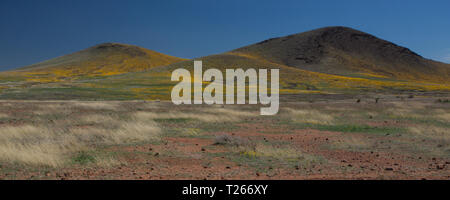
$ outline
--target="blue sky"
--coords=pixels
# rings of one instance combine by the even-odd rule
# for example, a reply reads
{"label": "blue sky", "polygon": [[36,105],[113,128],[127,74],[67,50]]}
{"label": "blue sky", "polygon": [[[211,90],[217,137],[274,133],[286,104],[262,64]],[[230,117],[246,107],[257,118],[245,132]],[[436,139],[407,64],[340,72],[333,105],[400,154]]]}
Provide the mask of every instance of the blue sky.
{"label": "blue sky", "polygon": [[281,1],[247,0],[186,0],[182,1],[168,0],[163,1],[135,0],[120,1],[108,0],[0,0],[0,69],[4,70],[27,65],[73,52],[104,42],[116,42],[136,45],[178,57],[191,58],[223,52],[270,38],[288,35],[326,26],[347,26],[361,30],[403,46],[407,47],[425,57],[450,63],[450,0],[431,0],[427,1],[407,0],[388,1],[380,0],[340,0]]}

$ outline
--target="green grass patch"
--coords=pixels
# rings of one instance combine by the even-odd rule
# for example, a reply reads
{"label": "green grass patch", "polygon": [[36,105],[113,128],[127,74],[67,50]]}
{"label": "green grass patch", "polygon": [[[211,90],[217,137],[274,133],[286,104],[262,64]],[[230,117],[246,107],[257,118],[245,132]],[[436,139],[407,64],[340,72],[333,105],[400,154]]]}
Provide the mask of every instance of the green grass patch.
{"label": "green grass patch", "polygon": [[90,163],[95,163],[95,157],[89,153],[85,151],[80,151],[82,152],[78,152],[72,159],[72,162],[76,164],[84,165]]}
{"label": "green grass patch", "polygon": [[193,119],[185,118],[171,118],[163,119],[165,118],[162,118],[158,119],[154,119],[155,122],[164,123],[170,123],[168,124],[175,123],[185,123],[190,121]]}
{"label": "green grass patch", "polygon": [[67,87],[65,88],[36,88],[16,90],[9,90],[4,92],[0,95],[0,99],[15,99],[26,100],[30,99],[35,100],[70,100],[74,99],[93,100],[126,100],[135,99],[135,95],[130,92],[120,91],[116,89],[102,88],[93,88],[71,87]]}
{"label": "green grass patch", "polygon": [[405,129],[396,127],[375,127],[367,125],[359,125],[353,124],[355,125],[342,124],[344,125],[312,125],[311,128],[317,129],[323,131],[345,132],[352,133],[364,133],[385,134],[396,134],[400,133],[405,132]]}

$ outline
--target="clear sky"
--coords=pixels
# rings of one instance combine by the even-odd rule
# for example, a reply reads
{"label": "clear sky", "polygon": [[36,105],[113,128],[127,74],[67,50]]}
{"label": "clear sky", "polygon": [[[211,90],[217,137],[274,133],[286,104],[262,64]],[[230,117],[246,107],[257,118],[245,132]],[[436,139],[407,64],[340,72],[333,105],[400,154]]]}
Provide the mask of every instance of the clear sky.
{"label": "clear sky", "polygon": [[4,70],[27,65],[70,53],[104,42],[116,42],[136,45],[178,57],[191,58],[220,53],[270,38],[288,35],[326,26],[347,26],[367,32],[400,45],[407,47],[425,57],[450,63],[450,1],[446,0],[340,0],[313,0],[279,1],[251,0],[168,0],[162,1],[136,0],[0,0],[0,69]]}

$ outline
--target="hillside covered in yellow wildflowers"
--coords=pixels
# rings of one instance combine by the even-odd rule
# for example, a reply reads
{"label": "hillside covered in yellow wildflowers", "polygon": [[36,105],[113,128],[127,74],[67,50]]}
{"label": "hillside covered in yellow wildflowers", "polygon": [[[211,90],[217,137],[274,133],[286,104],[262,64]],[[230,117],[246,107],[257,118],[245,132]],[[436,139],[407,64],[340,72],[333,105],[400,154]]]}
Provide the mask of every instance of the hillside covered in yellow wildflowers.
{"label": "hillside covered in yellow wildflowers", "polygon": [[116,43],[104,43],[92,47],[72,54],[63,56],[21,68],[13,72],[24,75],[29,81],[44,82],[51,82],[90,77],[114,75],[131,72],[144,71],[154,67],[167,65],[184,60],[184,59],[171,56],[147,49],[136,46]]}

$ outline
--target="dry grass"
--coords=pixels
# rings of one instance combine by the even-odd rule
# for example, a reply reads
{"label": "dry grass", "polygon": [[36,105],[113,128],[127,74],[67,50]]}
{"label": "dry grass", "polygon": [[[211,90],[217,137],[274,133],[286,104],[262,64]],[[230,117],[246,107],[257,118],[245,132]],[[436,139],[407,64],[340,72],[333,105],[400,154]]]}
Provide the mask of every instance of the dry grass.
{"label": "dry grass", "polygon": [[50,104],[41,104],[35,107],[37,108],[33,109],[33,114],[40,115],[60,114],[70,114],[74,108],[74,106],[70,104],[58,103],[54,103]]}
{"label": "dry grass", "polygon": [[165,113],[145,112],[142,111],[135,113],[134,118],[138,120],[143,120],[166,119],[191,119],[198,120],[204,122],[235,122],[241,120],[243,117],[255,115],[250,112],[233,110],[234,109],[214,108],[206,108],[208,109],[203,109],[193,112],[188,113],[179,111],[180,112],[173,112],[175,111]]}
{"label": "dry grass", "polygon": [[117,166],[125,163],[120,160],[110,156],[101,156],[95,155],[97,156],[94,156],[95,163],[97,166],[104,167],[110,167]]}
{"label": "dry grass", "polygon": [[[146,112],[129,112],[123,113],[118,102],[87,102],[71,101],[67,102],[40,103],[36,104],[30,103],[24,106],[30,113],[34,113],[31,123],[18,126],[8,125],[0,128],[0,161],[23,164],[60,167],[68,164],[75,152],[89,150],[102,145],[111,145],[135,143],[147,141],[161,141],[161,129],[154,119],[177,119],[182,118],[198,120],[204,122],[234,122],[253,114],[248,112],[215,107],[206,107],[194,112],[171,111],[166,113]],[[103,166],[111,166],[120,162],[112,158],[97,157],[93,155],[97,164]],[[141,104],[140,108],[157,108],[158,106],[153,103]],[[198,131],[185,129],[183,133],[190,135],[199,135]],[[79,112],[85,109],[93,110],[96,112]],[[106,113],[100,110],[109,110]],[[51,115],[51,121],[47,118]]]}
{"label": "dry grass", "polygon": [[150,102],[146,102],[138,105],[138,108],[143,109],[155,109],[160,108],[160,102],[154,101],[152,102],[151,100]]}
{"label": "dry grass", "polygon": [[88,109],[99,109],[114,110],[118,109],[119,106],[118,103],[114,102],[102,102],[94,101],[92,102],[74,102],[72,105],[76,107],[80,107]]}
{"label": "dry grass", "polygon": [[257,143],[258,144],[241,146],[232,148],[233,151],[239,153],[239,155],[248,158],[254,159],[258,163],[259,167],[268,165],[272,160],[281,166],[286,164],[295,165],[298,167],[307,167],[314,163],[322,163],[325,161],[320,156],[318,157],[313,155],[307,154],[290,146],[279,146],[267,144]]}
{"label": "dry grass", "polygon": [[64,156],[73,146],[57,144],[26,144],[10,143],[0,145],[0,159],[3,161],[8,162],[28,164],[35,165],[43,165],[55,167],[63,165],[64,161]]}
{"label": "dry grass", "polygon": [[415,124],[417,125],[408,128],[409,132],[417,136],[421,137],[434,139],[439,140],[450,142],[450,130],[447,128],[430,125],[429,125]]}
{"label": "dry grass", "polygon": [[96,127],[82,128],[75,128],[70,130],[69,134],[72,136],[85,143],[90,143],[94,142],[97,144],[119,144],[136,142],[145,141],[156,141],[160,139],[159,136],[160,130],[158,126],[153,122],[146,123],[142,122],[122,122],[119,128],[111,129],[100,128]]}
{"label": "dry grass", "polygon": [[268,157],[280,159],[296,159],[302,156],[302,152],[290,147],[275,147],[271,145],[259,144],[255,144],[253,145],[248,145],[233,147],[233,152],[237,152],[241,155],[245,156],[258,158],[259,157]]}
{"label": "dry grass", "polygon": [[[161,137],[161,129],[154,119],[164,119],[187,118],[207,122],[217,122],[236,121],[251,114],[247,112],[213,107],[202,109],[198,112],[187,112],[177,111],[164,113],[148,112],[131,112],[123,113],[118,102],[89,102],[69,101],[67,102],[37,103],[24,104],[22,108],[29,109],[25,112],[33,113],[31,123],[18,126],[8,125],[0,128],[0,160],[6,162],[57,167],[64,166],[75,152],[92,148],[99,145],[111,145],[133,143],[148,141],[159,141]],[[118,162],[111,158],[103,158],[94,158],[98,165],[109,166]],[[141,104],[139,108],[154,109],[159,107],[154,103]],[[199,131],[191,130],[184,130],[185,134],[197,135]],[[93,110],[96,112],[78,112],[85,109]],[[100,110],[114,111],[114,113],[106,113]],[[119,115],[127,115],[120,119]],[[51,121],[47,118],[51,115]]]}
{"label": "dry grass", "polygon": [[389,114],[387,115],[395,116],[403,118],[422,118],[425,116],[420,112],[429,111],[427,104],[416,102],[392,102],[388,104],[389,107],[384,110],[383,111],[383,112]]}
{"label": "dry grass", "polygon": [[111,116],[99,114],[89,114],[91,115],[87,115],[80,117],[79,122],[86,123],[96,123],[111,124],[115,124],[117,121],[117,119],[115,119]]}
{"label": "dry grass", "polygon": [[338,140],[334,141],[333,142],[331,147],[333,148],[340,149],[344,149],[348,150],[357,151],[369,149],[373,146],[373,143],[368,140],[369,139],[364,139],[360,137],[349,135],[350,136],[342,137]]}
{"label": "dry grass", "polygon": [[[147,141],[159,141],[161,130],[156,122],[149,120],[121,120],[113,116],[98,114],[89,114],[72,118],[66,117],[55,120],[51,123],[46,122],[42,115],[35,115],[33,120],[41,123],[26,124],[18,126],[8,125],[0,128],[0,161],[21,164],[49,166],[52,167],[61,167],[70,162],[71,158],[74,153],[91,149],[102,145],[123,144]],[[40,110],[44,113],[55,113],[78,107],[87,105],[93,108],[114,108],[113,104],[105,103],[101,104],[81,103],[76,102],[76,106],[72,104],[66,104],[40,105],[41,108],[47,108],[47,110]],[[97,164],[101,166],[111,166],[118,162],[112,158],[94,157]],[[78,126],[88,122],[94,122],[96,126]]]}
{"label": "dry grass", "polygon": [[[450,123],[450,114],[447,109],[441,108],[435,108],[427,105],[423,103],[407,103],[403,104],[397,103],[392,103],[393,106],[381,112],[385,112],[389,116],[397,118],[412,119],[416,119],[424,121],[439,121],[445,123]],[[430,128],[433,129],[435,128]]]}
{"label": "dry grass", "polygon": [[238,136],[235,136],[223,134],[224,135],[218,135],[215,137],[214,144],[217,145],[222,145],[237,146],[247,146],[251,144],[249,140],[247,139],[242,138]]}
{"label": "dry grass", "polygon": [[388,115],[404,118],[420,118],[423,116],[419,114],[418,115],[417,110],[405,108],[390,108],[385,111]]}
{"label": "dry grass", "polygon": [[82,148],[79,143],[76,143],[73,139],[68,137],[68,135],[62,135],[60,136],[56,133],[46,128],[27,125],[14,127],[3,127],[0,131],[0,160],[8,162],[16,162],[28,164],[46,165],[55,167],[62,165],[64,155],[68,152]]}
{"label": "dry grass", "polygon": [[43,110],[64,110],[72,107],[73,106],[68,106],[68,104],[62,103],[53,103],[51,104],[44,104],[38,105],[39,108]]}
{"label": "dry grass", "polygon": [[288,159],[292,159],[299,158],[302,154],[303,153],[291,147],[275,147],[271,145],[257,144],[256,146],[255,144],[254,152],[256,156],[272,157],[277,158]]}
{"label": "dry grass", "polygon": [[437,119],[445,122],[450,123],[450,113],[443,113],[441,114],[437,114],[436,117]]}
{"label": "dry grass", "polygon": [[288,117],[291,118],[292,121],[300,123],[319,124],[330,125],[334,124],[335,120],[335,119],[332,115],[315,110],[308,109],[302,110],[293,109],[289,108],[286,108]]}
{"label": "dry grass", "polygon": [[195,128],[174,128],[175,131],[177,131],[178,135],[181,136],[193,137],[202,135],[202,133],[201,129]]}

